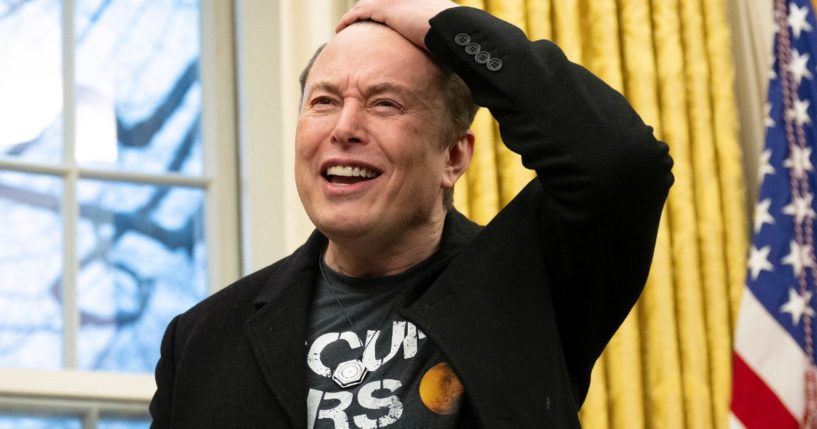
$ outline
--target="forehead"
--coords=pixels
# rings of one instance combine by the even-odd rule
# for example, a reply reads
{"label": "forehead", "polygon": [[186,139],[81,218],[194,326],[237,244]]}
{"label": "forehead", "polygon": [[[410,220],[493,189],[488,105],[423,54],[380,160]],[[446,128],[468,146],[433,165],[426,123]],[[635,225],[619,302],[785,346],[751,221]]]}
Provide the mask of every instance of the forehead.
{"label": "forehead", "polygon": [[306,86],[318,81],[322,83],[331,83],[339,85],[372,86],[388,83],[407,87],[412,90],[422,91],[435,87],[441,72],[424,51],[414,45],[387,26],[370,22],[362,22],[351,25],[335,35],[328,43],[316,59],[307,79]]}

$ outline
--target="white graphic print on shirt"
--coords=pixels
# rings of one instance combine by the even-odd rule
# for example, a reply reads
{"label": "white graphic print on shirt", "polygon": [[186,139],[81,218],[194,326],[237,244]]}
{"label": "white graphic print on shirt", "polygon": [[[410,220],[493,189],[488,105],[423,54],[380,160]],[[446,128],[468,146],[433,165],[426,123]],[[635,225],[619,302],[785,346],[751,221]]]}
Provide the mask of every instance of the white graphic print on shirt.
{"label": "white graphic print on shirt", "polygon": [[[440,363],[441,358],[431,342],[422,347],[427,336],[413,324],[406,321],[393,321],[390,328],[374,331],[368,330],[364,340],[352,331],[322,333],[308,346],[307,361],[310,388],[307,397],[308,429],[337,429],[397,427],[453,427],[462,387],[447,365]],[[368,376],[360,385],[344,389],[335,384],[331,379],[333,371],[338,362],[359,357],[368,372]],[[410,409],[410,418],[403,415]],[[407,421],[399,423],[401,418]]]}
{"label": "white graphic print on shirt", "polygon": [[413,358],[417,353],[418,340],[425,338],[425,334],[418,330],[412,323],[404,321],[394,321],[392,325],[391,347],[388,355],[382,358],[375,358],[375,347],[371,346],[377,343],[381,331],[367,331],[367,339],[363,343],[355,333],[348,331],[340,333],[330,332],[319,336],[311,345],[307,357],[307,364],[316,374],[326,377],[331,377],[332,371],[329,367],[325,366],[321,360],[321,354],[328,345],[337,341],[345,341],[352,350],[358,349],[365,344],[370,344],[362,354],[362,361],[369,373],[375,372],[383,364],[388,362],[396,356],[402,344],[403,347],[403,359]]}

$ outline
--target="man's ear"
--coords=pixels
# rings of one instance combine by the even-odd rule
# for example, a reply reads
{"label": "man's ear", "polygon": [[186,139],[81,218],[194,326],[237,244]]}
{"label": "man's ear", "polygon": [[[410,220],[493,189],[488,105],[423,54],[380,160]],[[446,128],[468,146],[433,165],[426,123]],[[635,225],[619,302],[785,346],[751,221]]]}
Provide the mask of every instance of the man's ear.
{"label": "man's ear", "polygon": [[446,149],[447,154],[444,167],[442,182],[442,186],[446,188],[452,188],[456,182],[464,173],[470,164],[473,154],[475,138],[473,132],[469,129],[456,141]]}

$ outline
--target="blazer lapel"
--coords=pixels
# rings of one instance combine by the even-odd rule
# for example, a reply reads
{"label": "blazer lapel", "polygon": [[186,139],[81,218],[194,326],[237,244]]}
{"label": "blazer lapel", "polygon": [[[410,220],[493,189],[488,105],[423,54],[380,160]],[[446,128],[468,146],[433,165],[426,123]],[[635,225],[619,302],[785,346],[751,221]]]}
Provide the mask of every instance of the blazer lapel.
{"label": "blazer lapel", "polygon": [[428,336],[447,358],[464,385],[470,405],[481,427],[494,428],[538,427],[579,427],[575,414],[576,405],[572,396],[560,394],[572,390],[563,358],[558,332],[552,319],[553,309],[541,254],[535,208],[520,205],[527,201],[514,201],[449,262],[445,270],[418,299],[401,312]]}
{"label": "blazer lapel", "polygon": [[315,231],[304,246],[283,262],[282,267],[271,276],[265,287],[256,299],[257,312],[246,324],[246,331],[265,379],[274,395],[286,412],[293,427],[297,428],[306,427],[306,401],[307,397],[306,384],[306,356],[305,347],[307,323],[319,252],[325,245],[326,239]]}

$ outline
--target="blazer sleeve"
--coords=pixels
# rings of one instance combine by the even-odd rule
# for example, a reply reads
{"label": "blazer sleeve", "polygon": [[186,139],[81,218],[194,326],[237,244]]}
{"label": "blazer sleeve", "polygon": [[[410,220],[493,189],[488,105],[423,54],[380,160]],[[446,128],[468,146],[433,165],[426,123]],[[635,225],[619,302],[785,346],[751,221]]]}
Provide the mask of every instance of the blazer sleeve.
{"label": "blazer sleeve", "polygon": [[[570,62],[556,45],[548,41],[530,42],[521,30],[480,10],[460,7],[444,11],[433,18],[425,42],[433,57],[451,67],[468,85],[477,104],[487,107],[498,121],[502,139],[507,147],[520,154],[525,167],[535,170],[543,192],[538,192],[542,241],[542,251],[547,270],[557,324],[570,375],[587,378],[594,362],[636,301],[645,283],[652,257],[661,211],[673,179],[667,145],[658,141],[622,95],[580,66]],[[578,390],[586,391],[586,383],[582,380]]]}
{"label": "blazer sleeve", "polygon": [[161,355],[155,371],[155,376],[157,389],[150,403],[149,408],[152,420],[151,429],[171,428],[171,412],[173,393],[173,387],[175,376],[175,347],[176,327],[180,316],[176,316],[169,324],[164,335],[161,345]]}

